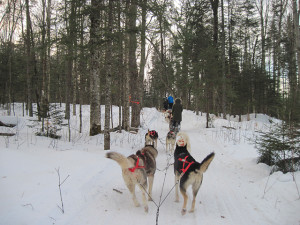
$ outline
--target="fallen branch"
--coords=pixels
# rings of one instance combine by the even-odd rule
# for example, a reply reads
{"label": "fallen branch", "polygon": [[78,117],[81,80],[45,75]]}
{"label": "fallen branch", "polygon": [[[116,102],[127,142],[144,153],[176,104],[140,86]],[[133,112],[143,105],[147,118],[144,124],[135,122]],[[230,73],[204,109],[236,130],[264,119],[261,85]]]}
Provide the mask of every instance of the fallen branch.
{"label": "fallen branch", "polygon": [[233,127],[223,126],[221,127],[228,129],[232,129],[236,130],[237,129]]}
{"label": "fallen branch", "polygon": [[58,206],[61,210],[63,214],[64,212],[64,206],[62,196],[61,187],[70,175],[69,175],[61,182],[60,174],[59,169],[60,168],[56,169],[59,179],[59,186],[58,184],[59,188],[61,202],[61,206],[62,207]]}
{"label": "fallen branch", "polygon": [[13,136],[17,134],[14,133],[0,133],[0,136]]}
{"label": "fallen branch", "polygon": [[115,191],[121,194],[122,194],[124,193],[116,189],[113,189],[113,191]]}
{"label": "fallen branch", "polygon": [[34,210],[33,206],[31,205],[33,204],[28,203],[30,204],[23,204],[22,206],[24,207],[31,206],[31,209]]}
{"label": "fallen branch", "polygon": [[0,121],[0,126],[9,127],[14,127],[17,125],[15,124],[7,124]]}

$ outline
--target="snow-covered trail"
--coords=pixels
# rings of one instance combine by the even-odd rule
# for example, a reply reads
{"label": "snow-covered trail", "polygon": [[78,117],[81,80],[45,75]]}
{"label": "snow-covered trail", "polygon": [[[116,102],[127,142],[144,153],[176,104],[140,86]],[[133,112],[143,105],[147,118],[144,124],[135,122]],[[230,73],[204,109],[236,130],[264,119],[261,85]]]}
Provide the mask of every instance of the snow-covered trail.
{"label": "snow-covered trail", "polygon": [[[205,118],[193,124],[182,122],[182,130],[189,134],[191,142],[193,156],[200,161],[213,150],[216,154],[215,158],[204,175],[204,180],[197,197],[197,210],[194,215],[190,215],[195,217],[195,224],[292,224],[293,220],[288,221],[296,211],[290,209],[294,207],[299,209],[299,202],[294,200],[298,198],[295,186],[294,196],[284,193],[278,196],[278,192],[275,191],[277,182],[281,183],[280,178],[291,180],[291,175],[285,175],[278,173],[277,181],[275,176],[269,182],[274,185],[274,190],[270,187],[268,192],[265,191],[266,186],[270,186],[268,182],[269,168],[265,165],[256,165],[256,151],[253,147],[253,151],[249,150],[243,153],[243,148],[239,149],[239,145],[221,142],[214,135],[215,130],[205,128]],[[189,199],[192,198],[191,189]]]}
{"label": "snow-covered trail", "polygon": [[[300,205],[295,184],[292,180],[291,174],[275,173],[269,176],[270,168],[262,164],[256,164],[257,151],[247,142],[246,135],[251,135],[252,130],[247,128],[260,125],[255,122],[248,122],[236,124],[220,119],[216,120],[216,128],[205,129],[205,116],[196,116],[193,112],[184,110],[181,130],[189,134],[194,158],[200,161],[208,154],[213,151],[217,154],[204,175],[204,180],[197,197],[195,212],[181,216],[181,210],[183,201],[180,194],[180,203],[175,203],[173,163],[173,157],[165,152],[165,138],[168,131],[168,125],[165,120],[163,114],[152,108],[145,108],[142,113],[141,120],[142,126],[138,134],[121,133],[112,133],[111,140],[111,149],[127,156],[133,153],[144,145],[144,136],[148,129],[156,129],[159,134],[157,166],[153,189],[153,198],[155,203],[149,201],[149,214],[144,213],[143,207],[135,208],[130,194],[124,183],[119,165],[113,161],[104,157],[107,152],[103,150],[103,139],[100,135],[93,137],[84,135],[71,143],[63,140],[58,142],[53,146],[52,140],[34,136],[28,128],[20,129],[18,139],[11,138],[8,145],[6,139],[0,139],[0,225],[38,225],[42,224],[69,225],[121,225],[155,225],[157,217],[160,225],[170,224],[174,225],[191,224],[200,225],[248,225],[252,224],[273,225],[300,225]],[[56,168],[60,168],[61,180],[70,175],[62,186],[62,194],[65,211],[64,215],[59,209],[60,203]],[[235,131],[222,129],[222,125],[238,127]],[[137,189],[137,198],[141,203],[141,192]],[[190,206],[191,189],[188,193],[189,197],[188,210]],[[300,179],[300,171],[294,175]],[[90,114],[85,110],[86,115]]]}
{"label": "snow-covered trail", "polygon": [[[296,209],[298,202],[290,202],[297,197],[295,196],[286,199],[282,196],[272,196],[272,190],[264,196],[265,186],[269,172],[265,165],[257,165],[255,162],[255,151],[253,148],[253,155],[249,152],[242,157],[234,158],[235,152],[240,150],[233,145],[229,144],[225,145],[214,140],[213,130],[205,129],[205,120],[190,122],[190,118],[186,118],[182,123],[182,131],[186,132],[190,137],[193,156],[200,161],[208,154],[213,151],[216,153],[216,157],[205,174],[203,184],[198,193],[195,213],[186,215],[182,217],[180,213],[183,201],[181,196],[180,203],[175,203],[174,180],[173,166],[168,164],[173,163],[173,157],[169,155],[165,152],[165,138],[168,131],[168,125],[164,119],[163,114],[162,113],[146,114],[152,118],[146,118],[147,123],[144,128],[157,130],[159,134],[159,142],[158,147],[159,155],[157,159],[157,169],[153,190],[153,196],[155,203],[149,202],[149,215],[144,215],[143,224],[154,224],[156,220],[157,207],[163,199],[164,201],[159,207],[159,211],[158,224],[181,224],[187,221],[191,224],[241,224],[245,225],[249,224],[291,224],[293,220],[289,221],[289,214],[294,212],[289,205],[293,203]],[[118,178],[108,184],[113,188],[121,189],[124,193],[123,195],[114,192],[113,196],[118,197],[113,200],[122,204],[116,204],[117,215],[112,220],[111,215],[115,215],[115,213],[109,214],[107,220],[112,224],[117,224],[121,220],[130,218],[130,224],[141,224],[140,218],[136,216],[132,204],[131,199],[127,199],[130,195],[123,182],[120,171],[112,171]],[[191,190],[189,190],[189,198],[188,207],[190,206]],[[119,170],[118,165],[112,165],[111,168]],[[142,213],[143,209],[141,207],[137,212]],[[278,207],[279,203],[286,206]]]}
{"label": "snow-covered trail", "polygon": [[[181,130],[189,135],[191,142],[193,156],[200,161],[213,150],[217,155],[205,174],[203,184],[199,191],[197,198],[196,210],[194,214],[188,214],[185,216],[191,219],[195,224],[292,224],[294,219],[288,220],[292,217],[290,213],[294,213],[292,205],[296,208],[299,208],[299,202],[293,200],[297,198],[295,186],[294,196],[283,193],[278,197],[276,190],[276,183],[281,183],[280,178],[291,180],[291,176],[278,173],[278,176],[273,177],[268,181],[269,169],[266,165],[256,165],[256,151],[254,148],[243,153],[243,148],[239,149],[239,145],[229,143],[225,144],[217,139],[213,129],[209,129],[205,128],[205,117],[195,121],[195,116],[190,112],[185,112],[186,118],[182,120]],[[157,160],[159,169],[156,174],[156,187],[154,192],[156,193],[156,202],[159,202],[163,180],[166,179],[162,198],[169,194],[165,202],[160,207],[159,223],[163,224],[170,223],[169,216],[164,218],[164,215],[172,215],[177,219],[172,220],[172,224],[181,224],[185,221],[180,215],[182,204],[182,197],[180,203],[174,203],[174,190],[168,193],[173,188],[174,182],[173,166],[169,166],[166,178],[163,169],[173,162],[171,157],[165,153],[165,137],[168,131],[168,125],[164,120],[163,116],[153,115],[149,129],[155,129],[155,127],[159,127],[158,131],[160,135],[159,156]],[[191,190],[189,190],[189,200],[192,197]],[[272,188],[274,188],[274,194],[272,194]],[[189,201],[188,205],[189,207],[191,202]]]}

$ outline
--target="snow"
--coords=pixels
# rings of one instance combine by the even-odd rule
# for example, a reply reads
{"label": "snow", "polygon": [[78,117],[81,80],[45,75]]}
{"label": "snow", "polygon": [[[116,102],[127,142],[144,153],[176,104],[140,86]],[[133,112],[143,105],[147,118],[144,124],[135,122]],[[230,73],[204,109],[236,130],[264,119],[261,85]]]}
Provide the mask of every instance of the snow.
{"label": "snow", "polygon": [[[181,209],[183,200],[180,194],[180,203],[175,203],[174,177],[172,164],[173,158],[165,152],[165,138],[168,131],[168,125],[162,113],[153,108],[144,108],[141,115],[141,128],[137,134],[125,132],[119,133],[111,133],[111,149],[127,156],[144,146],[144,136],[147,130],[155,129],[159,133],[157,167],[153,189],[153,196],[155,203],[149,201],[149,212],[145,213],[143,207],[135,207],[122,178],[120,166],[112,160],[105,158],[107,151],[103,151],[103,134],[89,137],[89,106],[83,106],[83,132],[79,134],[79,116],[72,116],[70,121],[71,141],[66,126],[61,132],[62,138],[58,140],[35,136],[37,128],[29,126],[35,123],[28,116],[23,117],[21,103],[14,106],[14,116],[7,116],[7,111],[0,109],[0,121],[18,125],[14,128],[0,127],[0,132],[17,134],[10,137],[0,135],[0,225],[44,225],[48,224],[65,225],[81,225],[85,224],[96,225],[108,224],[112,225],[129,224],[127,225],[166,224],[179,225],[183,224],[210,225],[260,224],[296,225],[300,225],[300,202],[299,198],[300,172],[294,174],[277,172],[270,175],[271,167],[263,164],[257,164],[257,152],[250,140],[256,135],[255,131],[268,129],[270,117],[263,115],[252,115],[249,122],[244,116],[242,122],[238,122],[238,118],[231,117],[226,120],[215,117],[213,124],[214,128],[205,128],[206,124],[205,114],[197,115],[191,111],[184,110],[181,129],[190,136],[193,157],[200,161],[211,152],[216,152],[215,158],[204,175],[204,179],[196,200],[195,212],[181,216]],[[118,123],[118,107],[113,107],[113,121],[115,127]],[[141,203],[141,191],[137,189],[137,198]],[[61,183],[62,202],[60,198],[59,186],[59,176]],[[188,208],[190,207],[192,194],[189,188],[189,197]],[[61,212],[63,201],[64,213]]]}

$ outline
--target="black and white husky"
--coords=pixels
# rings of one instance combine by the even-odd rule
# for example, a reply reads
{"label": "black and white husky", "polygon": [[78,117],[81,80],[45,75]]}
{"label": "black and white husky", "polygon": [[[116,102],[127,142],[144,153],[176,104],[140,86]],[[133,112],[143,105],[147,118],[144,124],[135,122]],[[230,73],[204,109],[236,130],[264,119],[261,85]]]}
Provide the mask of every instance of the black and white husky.
{"label": "black and white husky", "polygon": [[[157,150],[152,146],[145,146],[144,148],[138,151],[134,154],[127,157],[119,153],[115,152],[110,152],[106,154],[106,157],[116,161],[121,167],[122,171],[123,178],[126,185],[132,195],[133,201],[136,207],[141,206],[137,200],[135,193],[135,186],[138,185],[142,192],[143,203],[145,212],[148,212],[148,206],[146,198],[147,183],[149,182],[148,197],[149,195],[148,201],[152,200],[152,189],[155,171],[156,171],[156,158],[158,154]],[[148,177],[148,182],[146,181]]]}
{"label": "black and white husky", "polygon": [[179,182],[180,191],[184,199],[182,210],[182,215],[186,214],[186,208],[187,204],[188,196],[186,192],[188,187],[192,184],[193,197],[192,204],[191,208],[189,212],[194,212],[195,206],[195,200],[203,179],[203,174],[207,169],[214,157],[216,153],[211,153],[200,163],[195,160],[191,155],[189,151],[190,151],[190,144],[188,140],[188,136],[184,133],[181,132],[177,134],[176,142],[176,146],[174,154],[174,158],[175,162],[174,163],[175,183],[176,197],[175,201],[179,203],[178,184]]}

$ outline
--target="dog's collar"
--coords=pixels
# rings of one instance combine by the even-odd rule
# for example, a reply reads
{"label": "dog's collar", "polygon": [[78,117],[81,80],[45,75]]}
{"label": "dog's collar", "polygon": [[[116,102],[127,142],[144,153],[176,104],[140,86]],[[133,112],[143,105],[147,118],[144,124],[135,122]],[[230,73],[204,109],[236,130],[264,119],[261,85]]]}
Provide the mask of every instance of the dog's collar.
{"label": "dog's collar", "polygon": [[145,168],[144,166],[139,166],[139,157],[137,157],[137,159],[135,167],[129,168],[128,168],[132,173],[135,172],[136,169]]}
{"label": "dog's collar", "polygon": [[[183,164],[181,171],[182,171],[182,174],[184,174],[188,169],[194,162],[194,161],[189,162],[186,160],[188,156],[187,155],[184,159],[180,158],[178,160],[184,163]],[[187,164],[187,165],[185,169],[185,164]]]}

